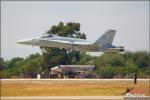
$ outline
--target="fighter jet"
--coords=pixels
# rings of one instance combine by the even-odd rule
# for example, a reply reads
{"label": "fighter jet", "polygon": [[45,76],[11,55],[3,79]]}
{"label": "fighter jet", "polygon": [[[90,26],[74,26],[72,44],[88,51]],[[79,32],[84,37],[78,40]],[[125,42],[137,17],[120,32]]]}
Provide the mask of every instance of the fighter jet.
{"label": "fighter jet", "polygon": [[113,45],[112,44],[116,31],[117,30],[108,29],[110,30],[108,30],[101,36],[95,41],[89,41],[84,39],[80,39],[67,37],[57,36],[58,35],[48,34],[47,36],[37,37],[38,38],[23,39],[15,42],[22,44],[35,46],[46,47],[52,47],[63,48],[68,50],[69,49],[79,51],[96,52],[122,52],[124,51],[124,47],[123,46],[119,46],[117,47]]}

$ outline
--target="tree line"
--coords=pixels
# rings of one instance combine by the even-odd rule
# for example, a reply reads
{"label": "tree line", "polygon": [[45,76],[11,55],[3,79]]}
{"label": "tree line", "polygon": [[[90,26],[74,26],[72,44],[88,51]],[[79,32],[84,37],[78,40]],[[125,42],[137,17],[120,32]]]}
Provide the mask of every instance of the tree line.
{"label": "tree line", "polygon": [[[137,73],[139,78],[145,78],[149,76],[150,74],[150,61],[149,63],[150,58],[149,54],[146,52],[128,52],[123,54],[115,53],[105,53],[98,57],[93,57],[84,53],[80,54],[80,58],[79,61],[75,62],[81,65],[88,65],[86,64],[94,65],[96,66],[94,70],[90,73],[92,74],[96,74],[100,76],[102,78],[129,78],[133,77],[133,73]],[[55,59],[51,67],[48,67],[45,63],[44,59],[44,55],[37,53],[35,54],[33,54],[28,57],[25,58],[15,57],[10,60],[6,61],[5,62],[3,58],[0,58],[0,63],[1,61],[0,68],[1,78],[36,78],[36,76],[38,73],[43,74],[44,79],[45,78],[48,78],[48,73],[50,72],[50,68],[53,67],[55,67],[55,65],[64,64],[56,61],[59,59]],[[74,64],[73,62],[71,63],[67,63],[70,64]]]}
{"label": "tree line", "polygon": [[[50,68],[54,67],[58,65],[77,64],[83,65],[87,64],[94,65],[96,66],[94,70],[90,73],[92,74],[96,74],[100,76],[102,78],[123,78],[132,77],[132,74],[137,73],[139,77],[144,78],[148,77],[149,74],[150,76],[150,59],[149,52],[142,51],[136,52],[125,52],[124,54],[116,53],[104,53],[100,56],[98,57],[94,57],[89,55],[84,52],[81,52],[70,50],[55,48],[40,47],[42,51],[42,54],[37,53],[29,55],[28,57],[24,58],[19,57],[15,57],[9,60],[4,60],[1,56],[0,61],[0,72],[1,78],[35,78],[38,73],[42,75],[43,78],[48,78],[49,72],[50,72]],[[47,34],[53,34],[66,37],[71,37],[75,38],[86,39],[86,35],[85,34],[80,32],[80,23],[76,23],[70,22],[65,24],[61,22],[57,25],[53,25],[49,30],[44,33]]]}

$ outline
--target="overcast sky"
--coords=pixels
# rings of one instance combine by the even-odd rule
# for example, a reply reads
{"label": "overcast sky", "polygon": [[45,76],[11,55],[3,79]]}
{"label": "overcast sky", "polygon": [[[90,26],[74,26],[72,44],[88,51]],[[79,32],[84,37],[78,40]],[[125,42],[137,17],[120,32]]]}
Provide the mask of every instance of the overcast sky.
{"label": "overcast sky", "polygon": [[81,32],[83,32],[87,35],[87,39],[91,40],[95,40],[104,33],[107,29],[113,29],[117,30],[117,32],[113,44],[120,46],[125,46],[126,49],[130,51],[149,51],[149,2],[147,1],[90,1],[36,1],[1,1],[1,56],[7,60],[8,60],[14,57],[25,57],[29,55],[38,52],[42,52],[38,47],[34,47],[27,45],[16,44],[16,41],[20,39],[40,36],[48,30],[53,25],[57,25],[60,21],[65,22],[79,22],[81,25]]}

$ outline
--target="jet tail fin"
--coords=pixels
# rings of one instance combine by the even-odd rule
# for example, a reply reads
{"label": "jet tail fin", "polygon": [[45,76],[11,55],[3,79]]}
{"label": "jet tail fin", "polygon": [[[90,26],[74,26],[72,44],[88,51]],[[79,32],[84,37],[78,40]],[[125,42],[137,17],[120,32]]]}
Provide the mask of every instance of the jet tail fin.
{"label": "jet tail fin", "polygon": [[109,29],[111,30],[108,30],[100,37],[94,42],[94,45],[102,46],[107,45],[112,45],[113,40],[116,32],[116,30],[115,30]]}

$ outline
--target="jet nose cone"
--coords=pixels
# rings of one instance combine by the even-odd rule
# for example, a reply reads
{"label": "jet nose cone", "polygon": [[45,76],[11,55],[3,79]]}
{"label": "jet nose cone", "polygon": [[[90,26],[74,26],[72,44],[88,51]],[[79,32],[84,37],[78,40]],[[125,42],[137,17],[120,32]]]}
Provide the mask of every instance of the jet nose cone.
{"label": "jet nose cone", "polygon": [[17,42],[15,43],[24,44],[25,44],[29,42],[29,40],[22,39],[22,40],[15,41]]}
{"label": "jet nose cone", "polygon": [[19,41],[16,41],[16,43],[20,43],[25,42],[21,40],[17,40]]}

